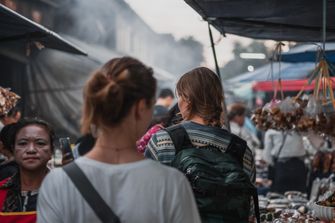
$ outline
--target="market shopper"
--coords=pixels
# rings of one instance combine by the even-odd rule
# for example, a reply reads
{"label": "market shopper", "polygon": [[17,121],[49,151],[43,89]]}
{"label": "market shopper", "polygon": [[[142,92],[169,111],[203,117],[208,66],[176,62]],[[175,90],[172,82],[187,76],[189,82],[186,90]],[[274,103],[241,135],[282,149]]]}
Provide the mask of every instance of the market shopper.
{"label": "market shopper", "polygon": [[19,169],[18,173],[11,177],[5,179],[0,182],[0,222],[18,222],[32,223],[36,222],[36,209],[38,192],[41,184],[48,171],[47,166],[47,162],[50,160],[53,149],[54,133],[49,124],[41,120],[33,119],[24,119],[15,124],[14,131],[10,146],[14,155],[15,161],[17,162]]}
{"label": "market shopper", "polygon": [[[182,145],[187,142],[188,148],[204,150],[203,153],[209,152],[217,158],[227,156],[231,156],[226,154],[229,146],[232,145],[231,151],[236,152],[234,157],[242,162],[243,174],[246,175],[247,183],[254,183],[255,179],[255,164],[251,150],[247,147],[245,141],[237,137],[240,144],[243,148],[242,153],[236,150],[235,144],[231,144],[233,137],[227,130],[221,128],[222,124],[222,110],[223,100],[221,83],[216,74],[209,69],[204,67],[200,67],[192,70],[182,76],[178,82],[176,88],[180,112],[184,121],[179,126],[178,130],[180,134],[186,130],[185,135],[177,140],[173,140],[168,129],[162,130],[153,135],[148,144],[145,154],[148,157],[167,165],[173,165],[177,156],[183,148],[178,148],[175,143],[179,143]],[[220,175],[216,186],[212,191],[205,192],[201,190],[193,190],[198,201],[199,198],[198,206],[203,222],[227,222],[240,222],[239,217],[247,215],[248,217],[249,210],[244,208],[241,214],[236,209],[225,213],[218,211],[223,206],[235,198],[229,199],[229,192],[225,193],[226,197],[221,198],[218,194],[214,199],[210,193],[217,189],[220,190]],[[191,183],[197,182],[197,178],[207,178],[203,175],[190,179],[190,172],[185,172]],[[225,169],[225,164],[217,162],[213,158],[212,163]],[[191,162],[196,159],[197,155],[187,158]],[[207,199],[204,204],[199,201],[203,199]],[[207,177],[211,177],[210,175],[217,173],[211,172]],[[250,201],[247,195],[247,204]],[[201,207],[208,206],[207,210]],[[192,169],[200,167],[195,165]],[[231,179],[224,179],[228,182]],[[235,197],[236,201],[240,198]],[[203,168],[211,168],[207,166]],[[220,206],[216,206],[219,202]],[[190,167],[189,171],[192,172]],[[212,203],[212,205],[206,206]],[[197,187],[196,185],[191,185]]]}
{"label": "market shopper", "polygon": [[140,153],[144,153],[147,145],[151,138],[153,134],[154,134],[160,130],[173,125],[180,123],[182,120],[178,106],[178,104],[175,104],[168,112],[167,114],[158,120],[154,118],[151,122],[151,125],[149,129],[137,142],[137,149]]}
{"label": "market shopper", "polygon": [[256,135],[251,132],[246,128],[244,127],[246,116],[246,106],[241,103],[234,103],[229,106],[228,111],[228,117],[230,124],[230,128],[232,133],[240,137],[246,141],[250,149],[252,150],[253,154],[256,154],[256,149],[260,148],[261,143],[260,142]]}
{"label": "market shopper", "polygon": [[[152,69],[147,67],[137,60],[129,57],[112,59],[94,73],[86,85],[84,91],[84,105],[82,121],[82,131],[85,135],[95,129],[97,138],[93,149],[84,156],[77,159],[66,167],[52,170],[43,183],[38,202],[38,222],[73,222],[99,222],[103,217],[95,207],[103,205],[108,212],[102,213],[109,216],[114,215],[115,222],[140,223],[155,222],[196,223],[200,222],[199,216],[190,186],[183,174],[173,168],[167,167],[148,159],[144,159],[143,155],[136,151],[136,142],[145,132],[151,119],[153,108],[156,82],[154,78]],[[94,195],[94,200],[101,199],[97,204],[93,202],[87,202],[87,194],[78,191],[91,184],[98,193]],[[83,176],[76,175],[81,179],[88,178],[87,184],[79,186],[74,186],[75,178],[70,173],[71,169],[73,174],[79,174],[82,170]],[[75,164],[79,168],[74,170]]]}
{"label": "market shopper", "polygon": [[172,90],[168,88],[163,88],[165,89],[161,89],[161,90],[156,101],[153,112],[153,118],[155,119],[159,119],[166,115],[168,113],[169,109],[172,104],[174,99],[174,95]]}
{"label": "market shopper", "polygon": [[275,192],[283,193],[287,191],[291,191],[293,190],[302,192],[306,193],[307,175],[307,169],[304,162],[305,155],[305,151],[303,143],[302,136],[294,130],[284,131],[270,129],[265,132],[264,144],[263,159],[269,164],[269,168],[270,178],[272,182],[271,190]]}

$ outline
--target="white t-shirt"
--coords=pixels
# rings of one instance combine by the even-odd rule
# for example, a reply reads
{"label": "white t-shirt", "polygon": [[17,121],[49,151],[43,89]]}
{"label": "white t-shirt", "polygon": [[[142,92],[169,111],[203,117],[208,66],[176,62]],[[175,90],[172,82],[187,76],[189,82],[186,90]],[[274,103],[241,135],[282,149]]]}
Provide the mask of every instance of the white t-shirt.
{"label": "white t-shirt", "polygon": [[[188,182],[184,175],[176,169],[162,165],[157,162],[150,160],[144,160],[131,163],[114,165],[101,162],[84,157],[80,157],[75,161],[83,171],[103,199],[120,219],[122,223],[194,223],[199,223],[201,222],[192,191]],[[62,168],[56,168],[49,173],[43,182],[39,193],[37,209],[37,223],[57,223],[61,222],[68,223],[100,222],[98,218],[90,207],[86,202]]]}
{"label": "white t-shirt", "polygon": [[[282,147],[278,158],[283,158],[302,157],[306,154],[301,135],[295,131],[284,131],[286,132],[270,129],[265,132],[264,142],[263,159],[269,164],[273,165],[273,157],[277,156],[280,149]],[[283,136],[286,135],[286,137]]]}

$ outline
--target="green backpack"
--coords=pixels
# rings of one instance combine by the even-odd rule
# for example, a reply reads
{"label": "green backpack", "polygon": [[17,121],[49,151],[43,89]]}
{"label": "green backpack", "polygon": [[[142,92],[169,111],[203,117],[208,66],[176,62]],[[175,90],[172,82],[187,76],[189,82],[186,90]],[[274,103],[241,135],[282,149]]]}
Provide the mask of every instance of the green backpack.
{"label": "green backpack", "polygon": [[193,190],[202,221],[208,223],[212,223],[221,222],[228,223],[248,222],[250,207],[250,203],[251,197],[253,197],[257,222],[260,222],[257,191],[254,185],[250,181],[250,177],[243,171],[243,155],[247,147],[246,142],[238,137],[222,129],[227,136],[231,138],[230,143],[227,149],[224,153],[215,148],[210,146],[197,148],[192,144],[184,127],[180,124],[165,129],[169,134],[174,144],[176,151],[176,156],[171,165],[184,173],[188,179]]}

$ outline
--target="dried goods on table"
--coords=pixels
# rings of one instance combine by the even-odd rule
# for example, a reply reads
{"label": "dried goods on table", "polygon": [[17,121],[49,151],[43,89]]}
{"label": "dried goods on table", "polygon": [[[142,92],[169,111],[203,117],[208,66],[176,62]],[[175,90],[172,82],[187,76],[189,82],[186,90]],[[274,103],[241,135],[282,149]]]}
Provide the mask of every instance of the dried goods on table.
{"label": "dried goods on table", "polygon": [[317,220],[313,217],[308,205],[307,206],[308,201],[305,194],[295,191],[287,191],[284,195],[276,193],[268,193],[266,197],[260,196],[259,199],[259,203],[261,215],[261,222],[276,222],[280,223],[287,222],[299,222],[303,223],[310,222],[317,222]]}
{"label": "dried goods on table", "polygon": [[330,193],[329,192],[325,198],[326,199],[321,200],[317,202],[312,205],[312,208],[316,217],[322,220],[328,221],[332,221],[332,223],[335,219],[335,193],[333,192]]}
{"label": "dried goods on table", "polygon": [[14,106],[15,108],[15,106],[17,102],[20,98],[20,96],[19,96],[13,92],[12,92],[8,89],[0,87],[0,115],[4,115],[8,113]]}
{"label": "dried goods on table", "polygon": [[330,207],[335,207],[335,192],[334,192],[330,194],[326,199],[322,201],[318,201],[317,204],[320,205]]}
{"label": "dried goods on table", "polygon": [[328,177],[331,173],[335,174],[335,151],[329,150],[325,150],[323,151],[317,151],[314,156],[312,162],[312,173],[317,173],[321,174],[322,177]]}

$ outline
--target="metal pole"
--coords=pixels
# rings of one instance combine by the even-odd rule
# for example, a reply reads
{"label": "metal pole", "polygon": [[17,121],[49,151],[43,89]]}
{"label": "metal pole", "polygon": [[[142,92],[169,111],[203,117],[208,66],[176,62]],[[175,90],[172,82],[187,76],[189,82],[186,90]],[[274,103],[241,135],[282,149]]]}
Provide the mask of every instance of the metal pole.
{"label": "metal pole", "polygon": [[215,65],[217,74],[218,74],[220,80],[221,82],[221,79],[220,70],[218,65],[216,53],[215,48],[213,37],[212,33],[209,22],[208,24],[209,33],[211,44],[212,49]]}
{"label": "metal pole", "polygon": [[323,52],[325,52],[326,34],[326,16],[327,18],[326,12],[327,14],[326,0],[323,0],[323,25],[322,30],[323,46]]}
{"label": "metal pole", "polygon": [[230,131],[230,126],[228,118],[227,108],[226,106],[224,90],[222,81],[220,73],[220,70],[218,64],[217,59],[214,42],[212,33],[209,22],[208,25],[208,27],[211,44],[213,54],[214,58],[215,65],[216,67],[216,71],[222,86],[222,94],[224,99],[223,102],[223,106],[224,120],[224,124],[226,128]]}

